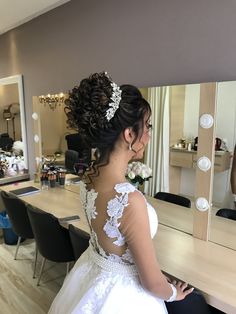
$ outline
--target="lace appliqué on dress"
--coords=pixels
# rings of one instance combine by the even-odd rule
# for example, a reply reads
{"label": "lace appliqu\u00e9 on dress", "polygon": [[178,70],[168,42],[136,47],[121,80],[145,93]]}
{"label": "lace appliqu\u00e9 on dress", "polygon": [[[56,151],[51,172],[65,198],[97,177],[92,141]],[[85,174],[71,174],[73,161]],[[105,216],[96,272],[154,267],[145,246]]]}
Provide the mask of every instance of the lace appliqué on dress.
{"label": "lace appliqu\u00e9 on dress", "polygon": [[[116,246],[121,246],[125,245],[125,238],[119,230],[120,222],[117,220],[122,217],[124,209],[128,204],[128,194],[136,190],[132,184],[128,183],[115,184],[114,190],[121,195],[116,195],[113,199],[108,202],[107,209],[107,213],[109,217],[106,222],[103,228],[104,231],[109,238],[117,238],[113,242]],[[97,235],[94,231],[92,227],[91,220],[96,218],[98,214],[96,210],[95,203],[98,193],[94,189],[87,191],[85,183],[81,181],[80,184],[80,195],[83,207],[85,211],[91,231],[91,236],[90,241],[95,250],[103,257],[116,262],[123,264],[134,264],[134,262],[128,247],[125,252],[122,256],[111,253],[106,253],[100,245],[98,241]]]}
{"label": "lace appliqu\u00e9 on dress", "polygon": [[[113,199],[108,202],[107,209],[107,213],[110,218],[106,220],[106,224],[105,224],[103,229],[109,238],[118,238],[113,243],[118,246],[123,246],[125,243],[125,239],[119,230],[120,222],[117,220],[122,217],[124,209],[128,204],[128,194],[135,191],[135,187],[129,183],[123,183],[121,184],[117,184],[114,188],[116,192],[121,194],[120,196],[116,195]],[[109,256],[113,261],[122,262],[126,262],[133,263],[133,259],[129,250],[127,248],[125,252],[121,257],[115,254],[110,254]]]}

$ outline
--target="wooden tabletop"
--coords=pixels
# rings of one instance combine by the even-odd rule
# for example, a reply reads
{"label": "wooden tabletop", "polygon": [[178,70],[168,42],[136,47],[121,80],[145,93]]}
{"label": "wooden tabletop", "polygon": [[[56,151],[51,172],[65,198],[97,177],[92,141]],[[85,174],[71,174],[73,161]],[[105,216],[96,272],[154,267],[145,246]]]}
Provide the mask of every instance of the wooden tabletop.
{"label": "wooden tabletop", "polygon": [[[193,234],[193,211],[197,209],[193,208],[188,208],[170,203],[163,201],[155,199],[152,197],[146,196],[148,201],[156,210],[158,217],[160,223],[162,224],[178,230],[183,231],[189,234]],[[211,209],[210,237],[209,236],[210,241],[217,243],[229,248],[236,250],[236,221],[217,216],[216,215],[217,209]]]}
{"label": "wooden tabletop", "polygon": [[154,240],[158,260],[162,270],[175,277],[187,282],[188,283],[201,291],[209,304],[229,314],[236,314],[236,251],[224,247],[211,242],[203,241],[192,237],[192,236],[174,229],[164,226],[160,224],[158,232]]}
{"label": "wooden tabletop", "polygon": [[[26,203],[52,214],[59,219],[71,216],[78,215],[80,216],[79,224],[79,228],[88,232],[89,232],[89,228],[87,222],[84,211],[82,210],[80,198],[78,192],[78,186],[77,189],[77,194],[71,191],[73,188],[70,189],[68,185],[68,189],[63,187],[58,186],[47,190],[40,190],[39,192],[32,194],[19,197]],[[40,188],[40,185],[31,180],[26,182],[16,183],[4,186],[0,186],[0,189],[8,192],[12,190],[24,187],[30,186],[34,186]],[[67,223],[63,223],[63,225],[67,226],[69,222]]]}

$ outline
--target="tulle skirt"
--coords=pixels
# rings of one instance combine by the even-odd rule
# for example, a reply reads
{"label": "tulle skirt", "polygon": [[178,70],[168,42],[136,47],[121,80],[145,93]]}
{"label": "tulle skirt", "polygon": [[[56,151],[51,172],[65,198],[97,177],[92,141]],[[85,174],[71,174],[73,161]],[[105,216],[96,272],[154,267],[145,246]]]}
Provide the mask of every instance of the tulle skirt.
{"label": "tulle skirt", "polygon": [[152,295],[141,286],[135,266],[122,265],[116,262],[110,261],[102,257],[89,247],[77,261],[73,268],[65,279],[63,286],[54,300],[49,311],[50,314],[107,314],[141,314],[145,313],[150,314],[166,314],[167,312],[164,301]]}

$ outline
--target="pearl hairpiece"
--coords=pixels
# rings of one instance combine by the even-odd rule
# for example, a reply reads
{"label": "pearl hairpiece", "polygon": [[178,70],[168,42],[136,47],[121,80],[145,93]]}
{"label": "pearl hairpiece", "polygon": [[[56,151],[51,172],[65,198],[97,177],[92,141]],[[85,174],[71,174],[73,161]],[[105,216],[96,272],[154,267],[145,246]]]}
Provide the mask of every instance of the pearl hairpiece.
{"label": "pearl hairpiece", "polygon": [[106,112],[106,117],[109,122],[114,116],[116,111],[119,107],[120,102],[121,98],[121,94],[122,92],[117,84],[113,82],[111,82],[111,85],[113,90],[111,98],[109,98],[113,101],[109,103],[109,107],[110,107]]}

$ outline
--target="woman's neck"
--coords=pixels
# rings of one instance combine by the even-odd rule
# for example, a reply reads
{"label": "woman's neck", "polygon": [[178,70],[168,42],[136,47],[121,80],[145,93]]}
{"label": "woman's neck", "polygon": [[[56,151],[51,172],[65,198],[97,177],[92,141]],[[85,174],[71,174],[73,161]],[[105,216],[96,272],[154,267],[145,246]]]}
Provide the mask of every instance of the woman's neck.
{"label": "woman's neck", "polygon": [[92,180],[96,189],[96,186],[105,184],[108,186],[113,186],[117,183],[125,182],[126,180],[125,176],[126,174],[127,167],[129,160],[129,158],[127,158],[127,153],[123,153],[122,151],[118,151],[118,152],[115,151],[111,153],[108,164],[103,166],[98,167],[98,169],[99,175],[92,178]]}

